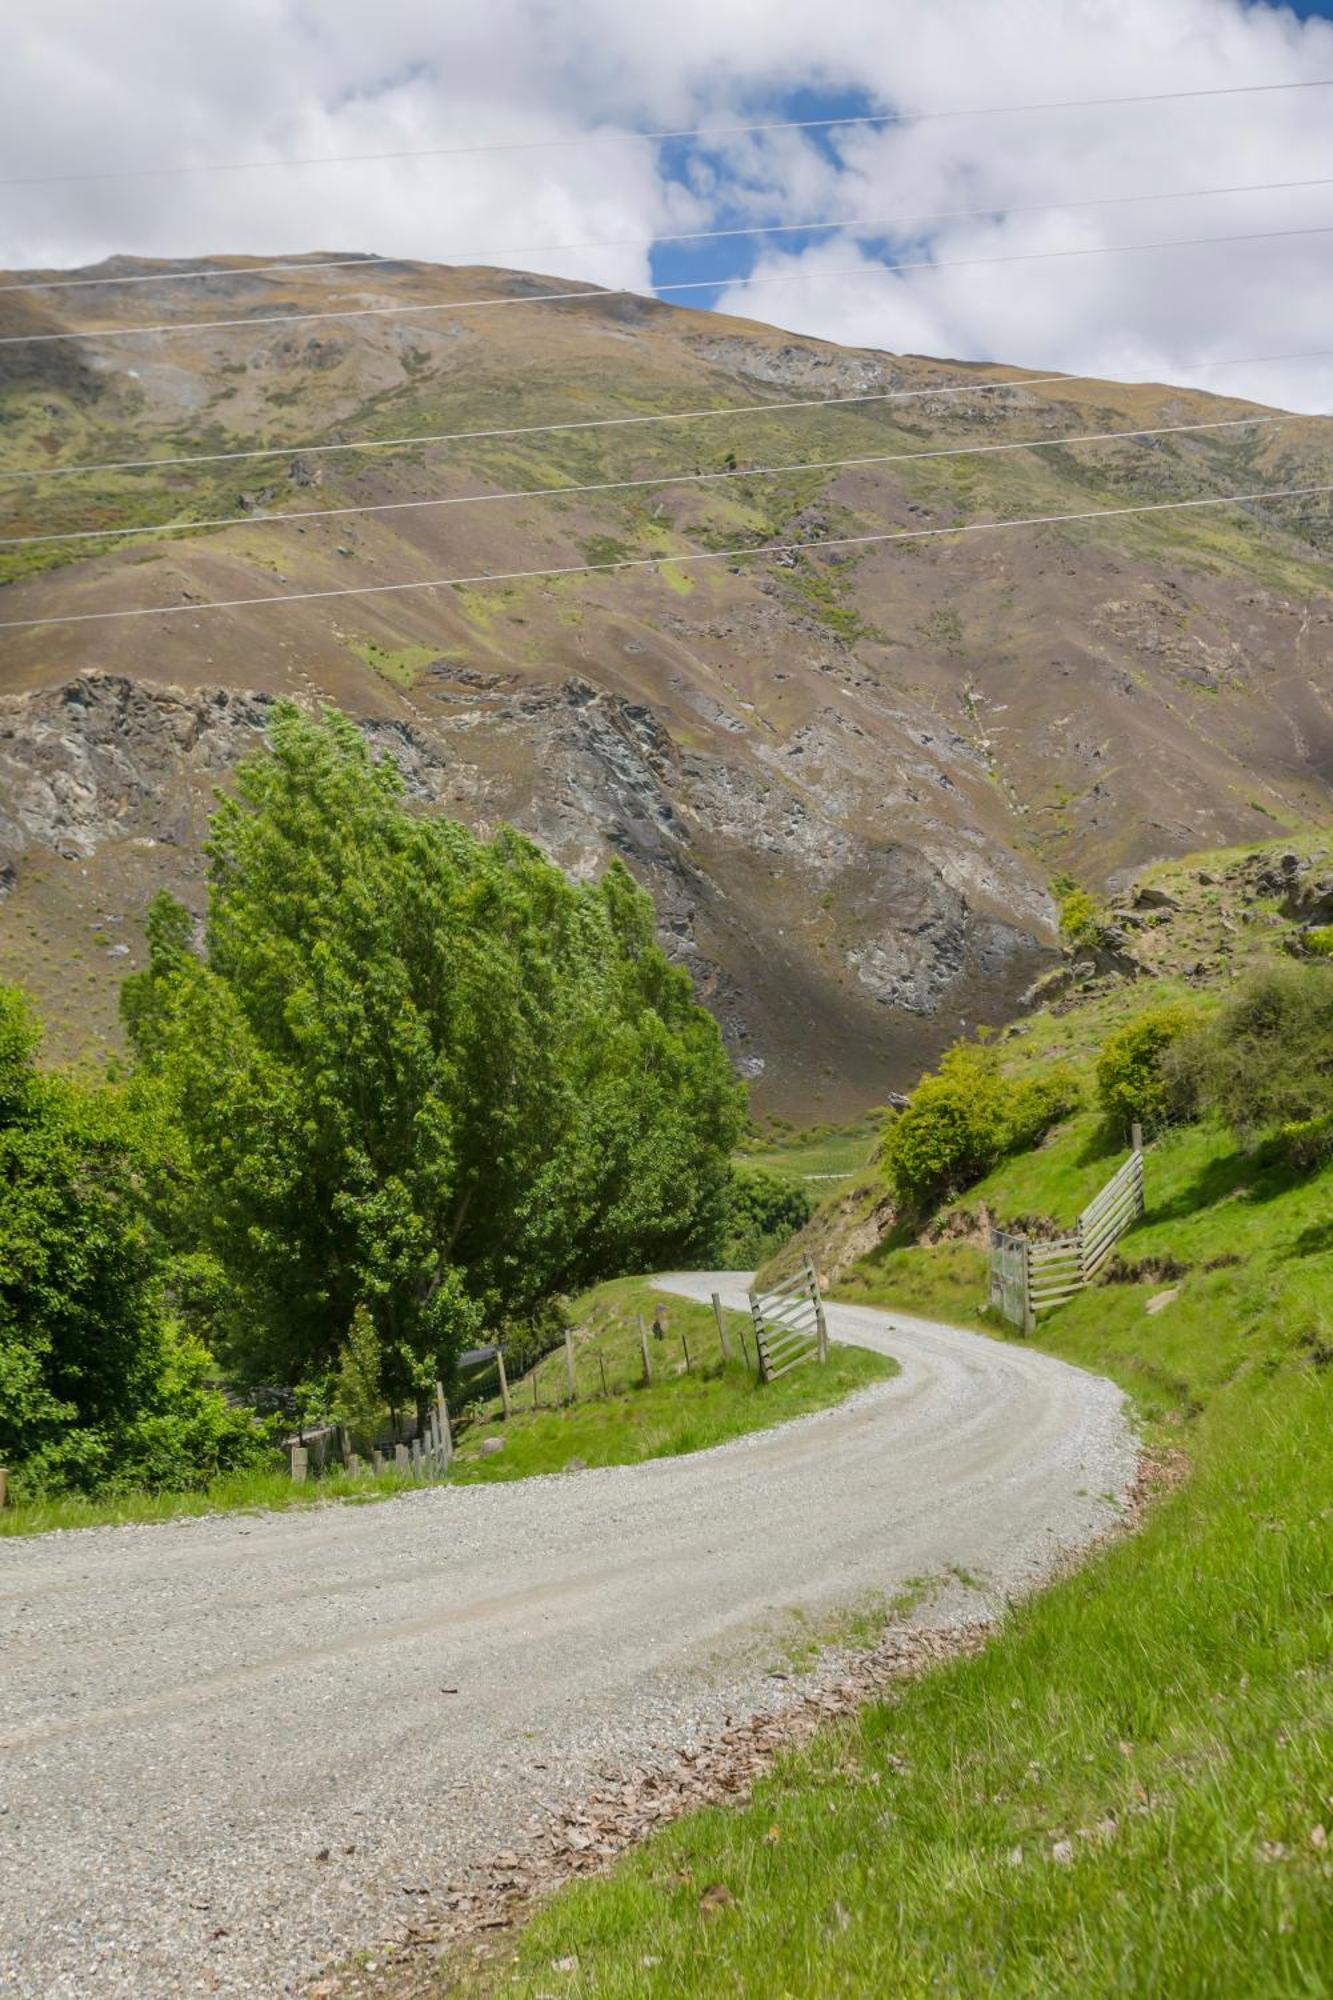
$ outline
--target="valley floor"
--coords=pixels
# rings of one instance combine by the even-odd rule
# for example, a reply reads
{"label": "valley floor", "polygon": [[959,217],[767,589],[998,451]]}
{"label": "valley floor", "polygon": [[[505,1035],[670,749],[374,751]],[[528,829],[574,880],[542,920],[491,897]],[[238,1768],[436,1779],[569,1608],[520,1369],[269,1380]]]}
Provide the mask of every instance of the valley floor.
{"label": "valley floor", "polygon": [[[950,1577],[949,1617],[998,1609],[1112,1524],[1137,1460],[1118,1389],[1050,1357],[870,1308],[831,1308],[833,1336],[894,1354],[902,1372],[832,1410],[689,1457],[491,1486],[428,1488],[376,1506],[101,1530],[8,1543],[0,1551],[0,1615],[7,1661],[0,1711],[5,1770],[5,1871],[0,1881],[0,1986],[47,1995],[297,1992],[327,1961],[400,1934],[468,1866],[523,1840],[607,1767],[668,1757],[726,1721],[800,1696],[801,1680],[771,1677],[795,1609],[817,1623],[925,1578]],[[671,1281],[697,1297],[739,1281],[704,1275]]]}

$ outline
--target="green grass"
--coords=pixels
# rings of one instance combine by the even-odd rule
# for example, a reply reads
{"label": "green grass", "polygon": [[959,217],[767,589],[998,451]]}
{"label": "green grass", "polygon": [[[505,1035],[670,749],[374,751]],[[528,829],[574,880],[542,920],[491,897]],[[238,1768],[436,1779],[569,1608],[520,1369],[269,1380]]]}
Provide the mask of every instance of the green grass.
{"label": "green grass", "polygon": [[[818,1995],[1187,1996],[1327,1996],[1333,1959],[1333,1687],[1333,1168],[1301,1182],[1239,1154],[1224,1132],[1199,1126],[1174,1132],[1148,1152],[1148,1216],[1120,1245],[1126,1261],[1170,1255],[1187,1267],[1176,1300],[1155,1316],[1144,1310],[1163,1278],[1096,1287],[1041,1323],[1037,1344],[1120,1380],[1154,1439],[1183,1451],[1192,1475],[1151,1511],[1144,1527],[1016,1611],[983,1654],[934,1672],[783,1760],[744,1811],[709,1810],[681,1820],[601,1880],[575,1885],[538,1914],[517,1940],[517,1959],[483,1976],[488,1992],[606,1996]],[[857,1267],[844,1295],[975,1321],[984,1289],[984,1253],[954,1241],[884,1249]],[[1079,1117],[1045,1147],[996,1171],[984,1190],[1000,1213],[1075,1211],[1097,1162],[1091,1119]]]}
{"label": "green grass", "polygon": [[[743,1357],[742,1332],[754,1353],[747,1316],[728,1313],[734,1359],[724,1366],[712,1308],[657,1292],[646,1279],[612,1280],[578,1301],[574,1403],[569,1404],[564,1350],[548,1355],[528,1376],[511,1385],[514,1414],[505,1424],[496,1398],[488,1399],[482,1420],[466,1431],[455,1457],[453,1477],[463,1482],[505,1480],[566,1470],[574,1460],[588,1467],[633,1463],[705,1449],[741,1435],[837,1403],[858,1388],[896,1373],[896,1363],[868,1351],[834,1346],[827,1364],[806,1363],[769,1385],[760,1384]],[[648,1338],[654,1385],[643,1387],[637,1316],[641,1311],[650,1327],[659,1308],[666,1325],[665,1339]],[[481,1445],[488,1439],[502,1439],[501,1451],[483,1456]],[[532,1406],[534,1380],[540,1407]],[[602,1365],[609,1394],[602,1390]]]}
{"label": "green grass", "polygon": [[415,1482],[390,1472],[377,1479],[365,1475],[354,1479],[337,1470],[297,1485],[280,1466],[275,1468],[221,1475],[196,1491],[132,1491],[97,1499],[68,1496],[18,1501],[0,1511],[0,1536],[24,1536],[59,1530],[157,1522],[209,1514],[306,1508],[335,1500],[361,1504],[383,1500],[409,1489]]}
{"label": "green grass", "polygon": [[817,1128],[810,1134],[796,1133],[786,1140],[768,1143],[758,1138],[738,1155],[740,1164],[773,1172],[804,1181],[817,1180],[834,1175],[851,1177],[863,1171],[875,1142],[875,1133],[868,1125],[831,1131]]}

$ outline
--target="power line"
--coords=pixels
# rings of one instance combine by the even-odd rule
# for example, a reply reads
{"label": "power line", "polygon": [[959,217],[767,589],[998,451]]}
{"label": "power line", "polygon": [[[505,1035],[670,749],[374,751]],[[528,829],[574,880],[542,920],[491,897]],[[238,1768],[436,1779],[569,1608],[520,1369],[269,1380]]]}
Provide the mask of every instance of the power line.
{"label": "power line", "polygon": [[[769,223],[630,238],[468,248],[438,253],[427,266],[490,265],[503,258],[588,251],[696,244],[760,235],[785,235],[844,229],[865,232],[921,223],[1068,212],[1075,210],[1274,192],[1301,191],[1333,185],[1333,178],[1320,178],[1170,190],[1039,203],[993,203],[986,206],[870,217],[860,216],[786,223]],[[0,296],[38,292],[83,290],[269,276],[297,276],[315,272],[422,266],[423,259],[363,255],[329,260],[312,259],[87,277],[29,280],[0,286]]]}
{"label": "power line", "polygon": [[944,447],[767,466],[652,476],[487,493],[435,497],[200,519],[181,518],[163,523],[0,537],[0,548],[117,540],[165,534],[191,533],[260,523],[264,526],[555,497],[767,477],[818,470],[823,471],[1009,453],[1212,432],[1301,421],[1324,421],[1330,413],[1312,413],[1308,418],[1268,413],[1240,418],[1021,441]]}
{"label": "power line", "polygon": [[571,302],[598,302],[619,298],[654,298],[667,294],[813,282],[833,277],[861,279],[891,276],[910,270],[934,271],[1227,244],[1288,239],[1333,234],[1333,224],[1300,228],[1116,245],[1099,245],[948,260],[923,259],[864,266],[666,282],[638,292],[629,287],[607,288],[586,284],[575,290],[490,297],[479,299],[282,314],[247,315],[212,321],[187,320],[117,327],[0,336],[0,347],[72,341],[95,342],[158,334],[195,334],[204,331],[376,318],[403,318],[423,314]]}
{"label": "power line", "polygon": [[[301,457],[429,445],[531,437],[682,422],[840,408],[1101,381],[1102,376],[1060,373],[989,381],[967,381],[911,389],[780,400],[680,411],[568,420],[554,423],[316,443],[295,443],[238,450],[0,470],[0,480],[19,482],[48,480],[100,473],[254,461],[297,455]],[[1195,360],[1180,365],[1189,371],[1271,364],[1329,358],[1333,349]]]}
{"label": "power line", "polygon": [[1019,529],[1333,494],[1333,483],[1091,510],[800,542],[768,544],[720,551],[691,552],[507,572],[489,572],[391,584],[373,584],[171,605],[160,605],[0,621],[0,630],[34,629],[123,619],[192,615],[223,610],[515,582],[724,560],[734,561],[774,555],[925,540]]}
{"label": "power line", "polygon": [[448,147],[412,148],[366,153],[190,163],[57,174],[12,176],[0,179],[0,186],[34,186],[352,164],[362,164],[548,150],[565,150],[612,145],[710,141],[748,135],[909,125],[935,121],[1201,100],[1318,89],[1333,86],[1332,77],[1093,98],[788,120],[646,132],[630,131],[583,133],[571,137],[479,142]]}

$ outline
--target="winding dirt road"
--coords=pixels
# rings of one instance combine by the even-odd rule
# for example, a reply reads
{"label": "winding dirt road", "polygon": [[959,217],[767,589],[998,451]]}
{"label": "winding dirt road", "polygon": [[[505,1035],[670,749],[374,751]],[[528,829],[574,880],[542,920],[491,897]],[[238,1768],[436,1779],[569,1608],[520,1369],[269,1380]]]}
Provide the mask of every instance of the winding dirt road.
{"label": "winding dirt road", "polygon": [[[688,1458],[498,1486],[427,1489],[381,1505],[82,1532],[0,1545],[0,1995],[160,1998],[201,1992],[256,1996],[298,1992],[328,1960],[393,1934],[461,1868],[521,1839],[531,1818],[584,1791],[599,1765],[679,1748],[729,1715],[773,1705],[773,1628],[790,1608],[830,1609],[914,1578],[964,1572],[993,1606],[1041,1577],[1054,1560],[1105,1530],[1134,1471],[1135,1450],[1117,1389],[1046,1356],[903,1315],[831,1306],[832,1335],[894,1353],[903,1373],[837,1409]],[[718,1284],[740,1304],[741,1279],[698,1274],[663,1282],[698,1298]]]}

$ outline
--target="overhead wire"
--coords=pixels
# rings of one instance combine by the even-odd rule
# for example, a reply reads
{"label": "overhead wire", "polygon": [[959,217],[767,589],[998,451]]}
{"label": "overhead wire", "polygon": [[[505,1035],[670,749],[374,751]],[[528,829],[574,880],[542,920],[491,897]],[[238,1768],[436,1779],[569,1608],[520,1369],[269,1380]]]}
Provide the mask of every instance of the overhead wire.
{"label": "overhead wire", "polygon": [[795,542],[761,544],[724,550],[696,551],[501,572],[488,571],[430,579],[360,585],[179,604],[145,606],[0,621],[0,630],[48,628],[149,617],[193,616],[216,611],[498,584],[722,561],[751,560],[768,556],[932,540],[941,538],[1249,504],[1333,494],[1333,483],[1327,483],[1042,515]]}
{"label": "overhead wire", "polygon": [[648,131],[616,130],[534,139],[471,142],[449,146],[247,160],[190,162],[3,177],[0,186],[21,187],[357,164],[620,145],[699,142],[775,133],[867,129],[951,120],[1215,99],[1314,90],[1333,86],[1332,77],[1295,79],[1100,97],[980,106],[962,106]]}
{"label": "overhead wire", "polygon": [[161,334],[191,335],[240,327],[253,330],[271,326],[392,318],[557,303],[598,303],[617,298],[653,299],[663,295],[818,282],[829,278],[880,279],[908,271],[938,271],[1110,255],[1121,255],[1217,245],[1293,239],[1333,234],[1333,224],[1272,231],[1249,232],[1138,243],[1092,245],[956,259],[903,260],[851,267],[664,282],[641,289],[585,284],[574,290],[502,295],[478,299],[241,316],[215,320],[184,320],[86,329],[0,335],[0,347],[77,341],[90,344]]}
{"label": "overhead wire", "polygon": [[1225,431],[1301,421],[1324,421],[1330,413],[1319,412],[1304,416],[1267,412],[1239,418],[1023,440],[933,448],[753,467],[738,467],[519,489],[499,492],[430,497],[271,512],[255,512],[199,519],[181,517],[161,523],[0,536],[0,548],[108,541],[219,530],[252,524],[273,525],[533,500],[781,476],[812,471],[832,471],[890,464],[977,457]]}
{"label": "overhead wire", "polygon": [[[188,466],[395,449],[418,446],[546,436],[579,432],[852,407],[1101,381],[1105,376],[1062,373],[932,385],[910,389],[866,392],[835,396],[793,398],[707,408],[564,420],[546,424],[509,426],[328,442],[295,442],[220,452],[165,455],[151,458],[94,461],[18,468],[0,467],[0,482],[42,481],[109,472],[149,470]],[[1188,372],[1325,359],[1333,355],[1332,349],[1199,359],[1178,364]]]}
{"label": "overhead wire", "polygon": [[298,276],[313,272],[430,266],[491,265],[499,258],[698,244],[762,235],[788,235],[845,229],[859,234],[903,226],[986,218],[1061,213],[1078,210],[1278,192],[1302,191],[1333,186],[1333,177],[1316,177],[1286,181],[1235,184],[1032,203],[999,202],[976,207],[792,222],[762,222],[717,229],[656,234],[637,237],[445,250],[428,260],[413,257],[360,255],[336,259],[291,259],[273,263],[172,269],[98,276],[29,279],[0,286],[0,295],[111,288],[275,276]]}

